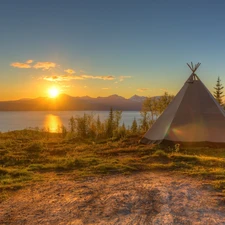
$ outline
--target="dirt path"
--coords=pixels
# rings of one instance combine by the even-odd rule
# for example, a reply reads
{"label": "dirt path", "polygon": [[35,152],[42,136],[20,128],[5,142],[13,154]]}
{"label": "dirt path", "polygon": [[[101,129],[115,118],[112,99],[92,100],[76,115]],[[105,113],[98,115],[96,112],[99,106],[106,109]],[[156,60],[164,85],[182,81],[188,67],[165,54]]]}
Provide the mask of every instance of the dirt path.
{"label": "dirt path", "polygon": [[182,176],[172,175],[168,173],[140,173],[133,175],[119,175],[100,178],[90,178],[83,181],[70,180],[65,177],[59,180],[40,183],[19,191],[16,195],[0,204],[0,224],[33,224],[52,224],[56,225],[61,224],[152,224],[158,225],[165,224],[202,224],[206,225],[221,224],[225,224],[225,201],[218,193],[212,190],[209,186],[205,185],[200,181]]}

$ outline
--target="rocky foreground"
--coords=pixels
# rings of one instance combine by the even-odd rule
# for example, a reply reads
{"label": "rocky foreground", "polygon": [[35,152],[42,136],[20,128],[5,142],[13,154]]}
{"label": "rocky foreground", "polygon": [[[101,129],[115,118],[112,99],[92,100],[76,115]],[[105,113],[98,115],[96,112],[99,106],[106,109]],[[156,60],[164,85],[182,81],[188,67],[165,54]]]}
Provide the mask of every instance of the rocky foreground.
{"label": "rocky foreground", "polygon": [[159,224],[205,224],[225,224],[225,202],[224,198],[219,192],[215,192],[207,183],[207,181],[202,181],[183,176],[179,176],[169,173],[145,173],[130,175],[117,175],[98,178],[88,178],[84,180],[77,180],[72,177],[63,177],[59,179],[33,185],[17,192],[14,196],[8,199],[0,204],[0,224],[33,224],[82,224]]}

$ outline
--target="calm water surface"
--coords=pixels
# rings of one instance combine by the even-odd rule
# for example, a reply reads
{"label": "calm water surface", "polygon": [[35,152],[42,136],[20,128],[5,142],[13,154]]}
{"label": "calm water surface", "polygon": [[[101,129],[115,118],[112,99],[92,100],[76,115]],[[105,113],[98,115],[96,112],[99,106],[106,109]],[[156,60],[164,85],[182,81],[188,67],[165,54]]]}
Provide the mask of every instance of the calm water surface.
{"label": "calm water surface", "polygon": [[[35,128],[37,127],[41,129],[45,129],[51,132],[59,132],[61,126],[63,125],[68,128],[69,119],[73,116],[83,116],[84,113],[89,114],[93,114],[96,119],[99,114],[100,119],[102,122],[108,117],[109,113],[108,111],[51,111],[14,111],[6,112],[0,111],[0,131],[5,132],[15,130],[21,130],[27,128]],[[121,124],[123,121],[126,126],[131,126],[131,125],[135,117],[138,123],[141,117],[139,111],[124,111],[122,114]]]}

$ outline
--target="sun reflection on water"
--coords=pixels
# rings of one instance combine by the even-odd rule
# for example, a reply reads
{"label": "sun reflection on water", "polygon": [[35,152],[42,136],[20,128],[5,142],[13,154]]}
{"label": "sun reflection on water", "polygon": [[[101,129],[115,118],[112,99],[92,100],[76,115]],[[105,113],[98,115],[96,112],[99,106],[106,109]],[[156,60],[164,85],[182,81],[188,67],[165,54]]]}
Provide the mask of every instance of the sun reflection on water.
{"label": "sun reflection on water", "polygon": [[45,118],[44,125],[45,129],[52,133],[59,133],[61,129],[62,123],[62,122],[59,116],[54,115],[52,114],[48,114],[48,116],[47,114]]}

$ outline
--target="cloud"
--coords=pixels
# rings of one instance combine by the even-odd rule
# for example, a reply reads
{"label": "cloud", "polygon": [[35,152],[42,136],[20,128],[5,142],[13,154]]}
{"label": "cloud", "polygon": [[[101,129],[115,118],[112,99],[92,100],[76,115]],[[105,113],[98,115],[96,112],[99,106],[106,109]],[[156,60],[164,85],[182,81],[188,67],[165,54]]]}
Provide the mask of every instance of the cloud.
{"label": "cloud", "polygon": [[119,81],[123,81],[124,79],[131,78],[131,76],[120,76],[119,79]]}
{"label": "cloud", "polygon": [[59,81],[59,76],[55,75],[51,75],[53,76],[46,76],[42,79],[49,81]]}
{"label": "cloud", "polygon": [[38,69],[49,70],[51,68],[55,68],[56,67],[56,63],[52,62],[37,62],[33,67],[33,68]]}
{"label": "cloud", "polygon": [[68,69],[66,70],[63,71],[69,74],[72,74],[77,73],[72,69]]}
{"label": "cloud", "polygon": [[32,67],[28,64],[26,63],[14,62],[10,64],[12,67],[20,68],[25,69],[30,68]]}
{"label": "cloud", "polygon": [[138,88],[137,91],[139,92],[143,92],[149,90],[148,88]]}
{"label": "cloud", "polygon": [[104,87],[106,88],[102,88],[102,90],[107,90],[111,88]]}
{"label": "cloud", "polygon": [[162,88],[160,88],[160,92],[161,91],[167,92],[169,90]]}
{"label": "cloud", "polygon": [[26,63],[29,64],[33,63],[33,60],[29,59],[31,60],[27,60]]}
{"label": "cloud", "polygon": [[47,76],[43,77],[44,80],[56,82],[64,81],[77,80],[83,80],[84,78],[80,76],[64,75],[53,75],[51,76]]}
{"label": "cloud", "polygon": [[92,79],[109,80],[113,80],[116,78],[113,76],[99,76],[85,75],[75,76],[71,74],[66,74],[64,75],[58,75],[46,76],[43,78],[44,80],[53,81],[64,81],[77,80]]}
{"label": "cloud", "polygon": [[100,76],[86,75],[81,75],[81,77],[83,77],[85,79],[94,79],[109,80],[114,80],[115,78],[115,77],[110,75],[106,76]]}

